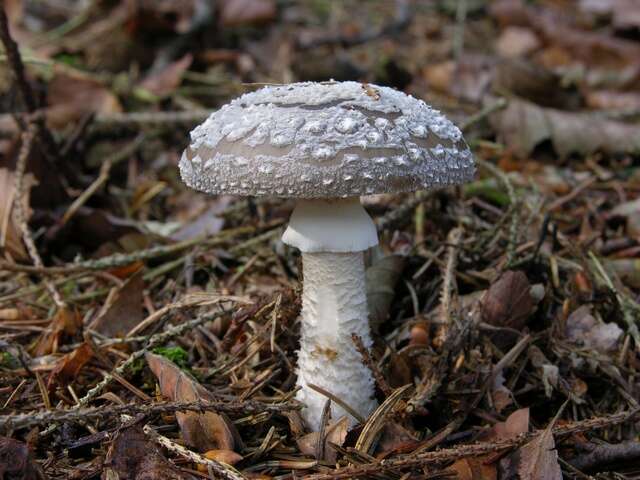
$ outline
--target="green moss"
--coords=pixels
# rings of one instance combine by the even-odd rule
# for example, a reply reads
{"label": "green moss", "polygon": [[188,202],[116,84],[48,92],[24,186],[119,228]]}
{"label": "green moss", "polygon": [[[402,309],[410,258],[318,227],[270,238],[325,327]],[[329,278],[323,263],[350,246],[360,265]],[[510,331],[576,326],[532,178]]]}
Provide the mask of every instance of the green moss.
{"label": "green moss", "polygon": [[181,347],[159,347],[152,349],[153,353],[160,355],[166,358],[174,363],[178,366],[183,369],[189,369],[188,358],[188,353]]}

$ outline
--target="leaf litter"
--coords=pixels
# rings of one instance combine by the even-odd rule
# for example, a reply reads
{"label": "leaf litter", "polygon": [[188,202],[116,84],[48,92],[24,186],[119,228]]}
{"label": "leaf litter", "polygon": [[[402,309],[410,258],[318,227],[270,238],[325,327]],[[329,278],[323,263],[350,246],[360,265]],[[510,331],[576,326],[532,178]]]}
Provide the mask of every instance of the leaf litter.
{"label": "leaf litter", "polygon": [[[232,479],[451,478],[478,480],[557,478],[634,478],[640,457],[638,445],[640,223],[638,158],[640,53],[636,5],[624,0],[566,2],[502,0],[495,2],[288,2],[226,0],[214,8],[207,1],[67,3],[65,8],[4,2],[27,76],[15,75],[16,60],[0,60],[0,295],[0,478]],[[295,397],[301,267],[296,253],[278,241],[294,202],[276,199],[208,198],[183,188],[176,167],[191,128],[226,101],[261,84],[326,78],[352,79],[402,88],[450,114],[464,130],[480,166],[477,180],[461,189],[371,198],[365,202],[378,227],[382,245],[368,256],[367,289],[375,345],[360,352],[374,376],[379,409],[350,430],[344,418],[328,418],[319,432],[305,429]],[[16,195],[16,175],[25,125],[37,131],[28,152],[20,199]],[[24,218],[14,215],[17,201],[23,202]],[[33,262],[32,242],[43,265]]]}

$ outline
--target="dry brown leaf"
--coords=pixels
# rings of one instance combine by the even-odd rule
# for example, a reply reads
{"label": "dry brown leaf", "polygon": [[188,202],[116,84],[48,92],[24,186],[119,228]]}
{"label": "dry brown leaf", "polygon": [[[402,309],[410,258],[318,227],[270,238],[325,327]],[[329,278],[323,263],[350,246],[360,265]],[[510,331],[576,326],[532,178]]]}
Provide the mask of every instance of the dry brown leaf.
{"label": "dry brown leaf", "polygon": [[50,375],[47,386],[50,391],[58,384],[64,387],[69,383],[75,379],[83,367],[93,358],[94,354],[92,346],[86,342],[73,351],[67,354],[59,360]]}
{"label": "dry brown leaf", "polygon": [[42,334],[34,348],[34,353],[37,357],[57,352],[61,340],[63,336],[71,336],[75,334],[82,325],[82,318],[78,312],[67,307],[62,307],[57,310],[50,323],[46,331]]}
{"label": "dry brown leaf", "polygon": [[377,449],[376,458],[381,459],[386,458],[395,453],[408,453],[414,450],[420,443],[416,437],[408,430],[397,422],[388,422],[383,428],[378,442]]}
{"label": "dry brown leaf", "polygon": [[511,58],[515,58],[525,56],[538,49],[542,45],[536,34],[530,29],[525,27],[509,26],[501,33],[496,42],[496,49],[497,53],[504,57]]}
{"label": "dry brown leaf", "polygon": [[532,312],[535,305],[530,293],[531,286],[525,274],[519,271],[507,271],[494,283],[492,284],[482,300],[481,307],[482,320],[494,326],[506,326],[517,329],[521,329],[525,324],[528,317]]}
{"label": "dry brown leaf", "polygon": [[519,451],[519,463],[518,472],[520,480],[562,480],[563,476],[558,461],[558,454],[556,449],[551,427],[546,430],[524,446]]}
{"label": "dry brown leaf", "polygon": [[183,74],[190,66],[194,57],[190,54],[186,54],[180,59],[170,63],[160,70],[156,72],[151,73],[140,82],[139,87],[140,87],[159,97],[164,97],[172,93],[181,83]]}
{"label": "dry brown leaf", "polygon": [[[212,450],[205,452],[203,456],[208,459],[211,460],[224,463],[232,466],[236,464],[244,458],[241,455],[233,451],[229,450],[222,450],[218,449],[216,450]],[[204,473],[208,471],[206,465],[198,464],[197,466],[197,470]]]}
{"label": "dry brown leaf", "polygon": [[118,433],[108,451],[102,478],[106,480],[114,479],[123,480],[196,480],[193,476],[181,471],[165,458],[156,444],[148,440],[141,427],[137,425],[125,429]]}
{"label": "dry brown leaf", "polygon": [[276,5],[274,0],[224,0],[220,6],[220,22],[223,27],[228,27],[244,25],[267,23],[275,19],[277,12]]}
{"label": "dry brown leaf", "polygon": [[529,156],[537,146],[546,141],[550,141],[553,148],[562,158],[574,153],[588,155],[599,151],[608,154],[632,153],[640,151],[640,127],[602,118],[590,112],[576,113],[540,107],[531,103],[511,98],[507,108],[493,115],[494,125],[502,141],[509,146],[513,152],[522,157]]}
{"label": "dry brown leaf", "polygon": [[458,460],[446,470],[455,473],[457,480],[497,480],[497,469],[495,465],[485,463],[485,457],[479,458],[466,458]]}
{"label": "dry brown leaf", "polygon": [[7,437],[0,437],[0,479],[31,480],[44,480],[48,478],[43,472],[31,453],[27,444]]}
{"label": "dry brown leaf", "polygon": [[517,437],[520,434],[528,432],[529,428],[529,408],[523,408],[517,410],[510,414],[508,418],[503,422],[496,423],[488,434],[484,439],[487,440],[506,440]]}
{"label": "dry brown leaf", "polygon": [[566,21],[567,16],[559,15],[548,9],[530,6],[522,0],[498,0],[491,3],[490,10],[493,17],[503,26],[512,25],[529,26],[548,43],[568,50],[573,58],[580,60],[592,65],[596,64],[618,68],[631,64],[637,64],[640,60],[640,46],[634,42],[614,37],[598,31],[588,31],[580,30]]}
{"label": "dry brown leaf", "polygon": [[640,110],[640,93],[636,92],[622,92],[611,90],[597,90],[595,91],[589,91],[585,93],[586,105],[590,108],[608,110]]}
{"label": "dry brown leaf", "polygon": [[139,271],[133,275],[121,286],[111,291],[101,311],[92,323],[88,327],[108,337],[123,337],[133,328],[139,324],[144,318],[143,305],[143,295],[144,283],[142,272]]}
{"label": "dry brown leaf", "polygon": [[[337,458],[337,452],[331,447],[331,443],[341,446],[344,444],[348,431],[348,424],[347,417],[341,417],[338,421],[330,423],[325,430],[324,458],[323,459],[333,464]],[[297,439],[296,442],[301,452],[306,455],[315,456],[319,432],[312,432]]]}
{"label": "dry brown leaf", "polygon": [[[216,450],[216,449],[233,450],[235,445],[234,436],[231,423],[222,415],[212,412],[207,412],[202,414],[194,412],[177,412],[176,417],[186,444],[201,451]],[[157,378],[163,395],[173,401],[183,401],[214,400],[214,396],[195,380],[164,357],[148,352],[145,357],[150,368]]]}
{"label": "dry brown leaf", "polygon": [[61,129],[78,120],[90,113],[121,113],[122,108],[117,98],[111,91],[98,81],[91,78],[78,75],[72,76],[68,73],[57,72],[49,83],[47,91],[47,100],[48,106],[46,115],[48,125],[54,129]]}
{"label": "dry brown leaf", "polygon": [[473,102],[479,102],[484,96],[491,84],[492,76],[491,68],[495,60],[483,56],[465,55],[458,61],[449,60],[439,63],[431,64],[423,68],[422,74],[431,88],[447,93],[461,99]]}

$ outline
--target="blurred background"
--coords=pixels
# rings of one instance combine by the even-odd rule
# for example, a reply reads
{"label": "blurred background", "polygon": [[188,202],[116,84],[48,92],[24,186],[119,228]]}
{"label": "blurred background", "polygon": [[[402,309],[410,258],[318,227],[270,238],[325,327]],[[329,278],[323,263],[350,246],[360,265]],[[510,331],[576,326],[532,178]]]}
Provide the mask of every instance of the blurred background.
{"label": "blurred background", "polygon": [[[171,194],[181,190],[175,166],[190,129],[229,99],[265,84],[310,80],[355,80],[391,86],[415,95],[449,115],[462,128],[477,154],[498,164],[500,168],[537,179],[541,189],[552,195],[568,191],[583,180],[585,166],[598,164],[604,156],[614,171],[634,176],[630,154],[640,147],[638,116],[640,109],[640,3],[633,0],[432,0],[331,1],[327,0],[133,0],[111,1],[85,0],[3,1],[12,37],[19,45],[32,97],[26,104],[19,82],[13,81],[6,54],[0,62],[0,156],[3,167],[11,166],[19,147],[15,112],[39,111],[63,155],[58,151],[31,159],[28,168],[38,181],[32,191],[31,206],[47,208],[31,220],[40,225],[56,223],[56,212],[89,185],[109,156],[123,152],[109,171],[109,184],[116,188],[132,188],[131,196],[105,199],[101,189],[68,218],[73,235],[51,234],[51,242],[64,237],[66,251],[57,251],[65,260],[102,244],[113,232],[74,230],[86,209],[116,202],[116,215],[154,221],[176,213],[164,207],[180,201]],[[577,171],[561,169],[571,160],[578,160]],[[102,228],[123,229],[104,218]]]}

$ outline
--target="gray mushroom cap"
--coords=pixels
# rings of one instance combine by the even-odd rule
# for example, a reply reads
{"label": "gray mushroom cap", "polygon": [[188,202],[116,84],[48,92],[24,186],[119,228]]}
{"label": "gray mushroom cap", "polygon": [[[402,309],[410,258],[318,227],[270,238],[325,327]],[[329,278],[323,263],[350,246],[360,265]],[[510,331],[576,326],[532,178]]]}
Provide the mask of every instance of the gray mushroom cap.
{"label": "gray mushroom cap", "polygon": [[329,198],[411,191],[464,183],[472,179],[476,170],[473,157],[458,128],[440,113],[421,101],[391,88],[354,82],[307,82],[278,86],[269,86],[241,96],[212,114],[206,121],[191,132],[191,143],[180,159],[180,170],[183,181],[190,187],[207,193],[308,198]]}

